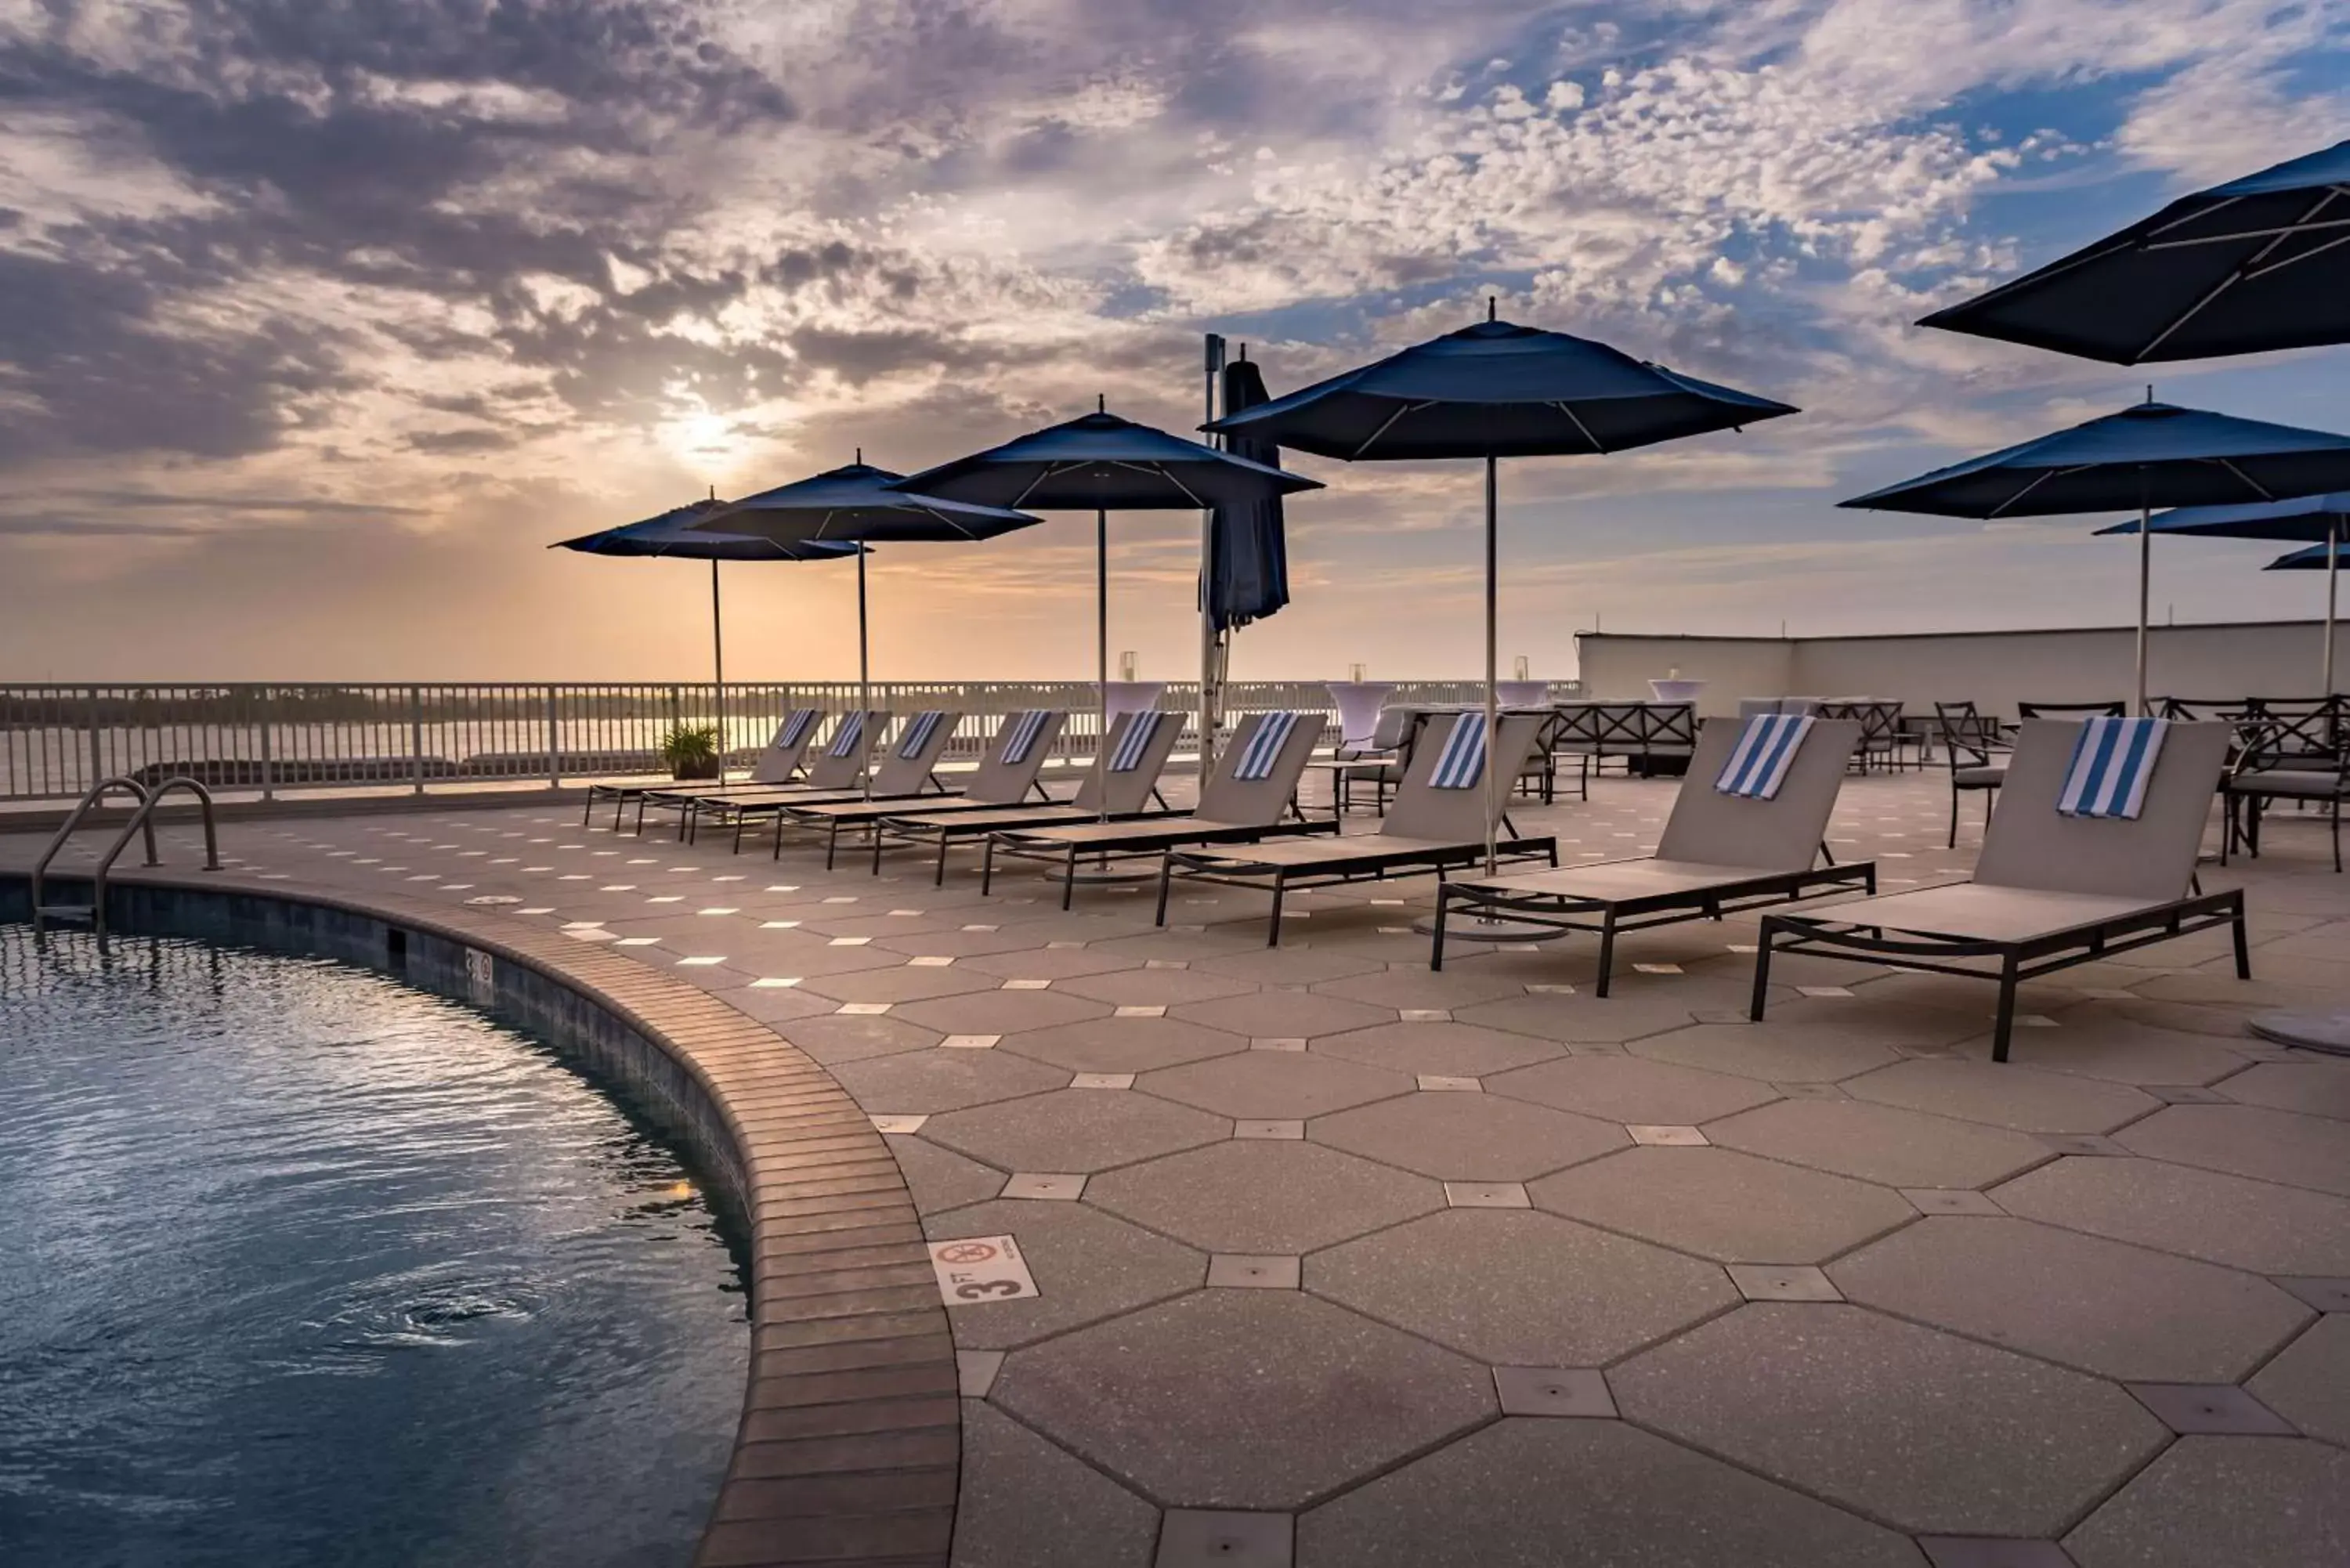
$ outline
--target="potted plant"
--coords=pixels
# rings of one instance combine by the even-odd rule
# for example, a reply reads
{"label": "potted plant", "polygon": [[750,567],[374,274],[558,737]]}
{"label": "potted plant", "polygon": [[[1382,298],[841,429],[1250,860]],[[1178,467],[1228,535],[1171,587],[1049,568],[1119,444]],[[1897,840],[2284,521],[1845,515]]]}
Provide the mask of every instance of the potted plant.
{"label": "potted plant", "polygon": [[720,774],[720,735],[715,725],[692,726],[679,722],[671,726],[661,738],[657,748],[660,761],[671,770],[673,778],[682,781],[716,779]]}

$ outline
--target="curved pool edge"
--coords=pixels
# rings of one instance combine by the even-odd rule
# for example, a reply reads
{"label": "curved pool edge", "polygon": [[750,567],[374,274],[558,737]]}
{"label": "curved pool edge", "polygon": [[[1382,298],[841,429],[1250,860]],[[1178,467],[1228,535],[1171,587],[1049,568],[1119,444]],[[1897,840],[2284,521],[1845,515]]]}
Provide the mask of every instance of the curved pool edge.
{"label": "curved pool edge", "polygon": [[[109,878],[108,921],[118,933],[202,938],[343,960],[477,1006],[624,1085],[630,1103],[689,1151],[750,1249],[752,1345],[744,1404],[729,1467],[693,1561],[702,1568],[750,1568],[816,1563],[944,1565],[951,1547],[962,1442],[954,1346],[910,1193],[888,1143],[831,1074],[770,1028],[705,991],[619,955],[501,915],[403,898],[295,888],[222,872],[196,877],[129,869]],[[0,870],[0,920],[30,918],[28,877]],[[53,884],[88,888],[88,877],[59,874]]]}

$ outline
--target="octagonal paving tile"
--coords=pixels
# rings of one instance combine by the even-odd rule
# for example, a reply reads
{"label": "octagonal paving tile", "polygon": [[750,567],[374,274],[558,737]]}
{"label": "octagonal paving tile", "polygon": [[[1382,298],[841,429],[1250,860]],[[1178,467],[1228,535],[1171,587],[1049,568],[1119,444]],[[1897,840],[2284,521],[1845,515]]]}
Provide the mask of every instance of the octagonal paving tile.
{"label": "octagonal paving tile", "polygon": [[1264,943],[1262,914],[1239,925],[1214,927],[1203,931],[1186,931],[1174,929],[1147,929],[1137,934],[1102,940],[1094,950],[1111,956],[1129,957],[1140,961],[1156,959],[1181,960],[1195,963],[1219,956],[1263,949]]}
{"label": "octagonal paving tile", "polygon": [[2142,1406],[2109,1383],[1848,1305],[1754,1303],[1697,1328],[1610,1371],[1609,1381],[1625,1416],[1775,1479],[1918,1533],[2048,1538],[2162,1448],[2169,1434]]}
{"label": "octagonal paving tile", "polygon": [[[2218,1039],[2152,1027],[2112,1015],[2094,1018],[2068,1013],[2055,1028],[2022,1028],[2014,1033],[2011,1064],[2126,1084],[2147,1085],[2207,1085],[2241,1068],[2244,1060]],[[1988,1058],[1991,1041],[1987,1033],[1963,1046],[1968,1054]]]}
{"label": "octagonal paving tile", "polygon": [[1152,1568],[1159,1527],[1159,1511],[1087,1464],[1008,1417],[983,1400],[962,1401],[962,1455],[951,1559],[955,1568]]}
{"label": "octagonal paving tile", "polygon": [[1087,1187],[1086,1200],[1211,1252],[1290,1257],[1445,1207],[1441,1185],[1305,1141],[1235,1139],[1097,1176]]}
{"label": "octagonal paving tile", "polygon": [[1627,994],[1624,989],[1603,1000],[1584,988],[1568,996],[1548,993],[1523,995],[1482,1003],[1458,1011],[1455,1017],[1461,1022],[1564,1044],[1627,1042],[1689,1025],[1701,1003],[1688,995],[1671,995],[1652,988],[1642,994]]}
{"label": "octagonal paving tile", "polygon": [[1423,967],[1409,965],[1378,972],[1357,975],[1315,985],[1315,991],[1391,1010],[1454,1010],[1523,993],[1523,985],[1515,981],[1481,976],[1454,970],[1433,971]]}
{"label": "octagonal paving tile", "polygon": [[967,913],[966,923],[989,924],[994,929],[974,931],[959,926],[951,929],[913,931],[878,938],[872,945],[908,956],[944,956],[956,958],[959,965],[969,963],[980,972],[1002,975],[1003,971],[992,965],[981,966],[975,961],[1030,950],[1041,950],[1042,939],[1034,929],[996,923],[984,912]]}
{"label": "octagonal paving tile", "polygon": [[1490,1375],[1465,1359],[1296,1292],[1243,1290],[1197,1292],[1013,1355],[1000,1374],[992,1398],[1162,1504],[1178,1507],[1271,1510],[1297,1509],[1494,1415],[1496,1407]]}
{"label": "octagonal paving tile", "polygon": [[1770,1087],[1749,1079],[1627,1054],[1566,1056],[1486,1078],[1486,1093],[1523,1099],[1622,1124],[1694,1126],[1768,1103],[1779,1096]]}
{"label": "octagonal paving tile", "polygon": [[2172,1105],[2116,1136],[2126,1147],[2152,1158],[2343,1196],[2350,1194],[2350,1127],[2333,1119],[2247,1106]]}
{"label": "octagonal paving tile", "polygon": [[1531,1185],[1529,1194],[1536,1207],[1730,1263],[1814,1264],[1912,1220],[1917,1210],[1886,1188],[1718,1147],[1643,1147],[1564,1172]]}
{"label": "octagonal paving tile", "polygon": [[1941,1059],[1912,1059],[1844,1081],[1845,1091],[1855,1098],[2022,1131],[2064,1134],[2104,1134],[2153,1112],[2162,1103],[2135,1088],[2077,1075],[2037,1071],[2017,1063]]}
{"label": "octagonal paving tile", "polygon": [[1110,1005],[1054,991],[999,990],[906,1004],[898,1013],[909,1021],[947,1033],[1011,1034],[1020,1031],[1041,1030],[1111,1015]]}
{"label": "octagonal paving tile", "polygon": [[1118,1018],[1115,1016],[1008,1035],[999,1047],[1075,1072],[1143,1073],[1246,1051],[1250,1044],[1246,1038],[1170,1018]]}
{"label": "octagonal paving tile", "polygon": [[866,1112],[883,1115],[934,1114],[1067,1087],[1071,1075],[1045,1065],[995,1051],[936,1049],[851,1062],[834,1070],[835,1077]]}
{"label": "octagonal paving tile", "polygon": [[2302,1326],[2310,1310],[2296,1299],[2253,1275],[2015,1219],[1991,1217],[1930,1218],[1828,1267],[1827,1272],[1847,1299],[2121,1381],[2200,1384],[2233,1383],[2246,1375]]}
{"label": "octagonal paving tile", "polygon": [[2093,1004],[2109,1014],[2143,1026],[2177,1033],[2206,1035],[2220,1042],[2234,1041],[2241,1043],[2245,1039],[2245,1022],[2262,1009],[2255,1006],[2170,1002],[2140,998],[2136,1000],[2104,999]]}
{"label": "octagonal paving tile", "polygon": [[1996,1188],[1991,1195],[2002,1207],[2019,1216],[2162,1251],[2272,1275],[2350,1276],[2350,1199],[2156,1160],[2067,1157]]}
{"label": "octagonal paving tile", "polygon": [[844,1002],[886,1002],[896,1004],[995,990],[999,983],[995,977],[962,971],[958,967],[923,967],[866,970],[804,978],[800,989]]}
{"label": "octagonal paving tile", "polygon": [[1218,1058],[1152,1072],[1137,1080],[1137,1087],[1233,1119],[1297,1120],[1317,1116],[1415,1089],[1412,1076],[1309,1052],[1247,1051]]}
{"label": "octagonal paving tile", "polygon": [[2221,1563],[2246,1568],[2307,1568],[2350,1560],[2350,1452],[2300,1438],[2256,1437],[2189,1437],[2180,1439],[2063,1541],[2080,1568],[2204,1568]]}
{"label": "octagonal paving tile", "polygon": [[[838,1003],[830,998],[802,992],[796,987],[764,988],[754,984],[728,989],[723,995],[729,1005],[794,1037],[802,1033],[801,1020],[831,1022]],[[936,1041],[934,1033],[913,1030],[906,1043],[882,1046],[880,1050],[862,1049],[847,1044],[848,1054],[837,1059],[852,1061],[860,1055],[884,1054],[890,1049],[913,1049]]]}
{"label": "octagonal paving tile", "polygon": [[2334,1313],[2323,1315],[2247,1384],[2251,1392],[2305,1433],[2350,1448],[2350,1314]]}
{"label": "octagonal paving tile", "polygon": [[2224,1080],[2220,1088],[2232,1100],[2273,1109],[2340,1119],[2350,1119],[2350,1060],[2264,1063]]}
{"label": "octagonal paving tile", "polygon": [[1384,971],[1384,962],[1366,956],[1290,947],[1270,949],[1260,946],[1248,950],[1231,952],[1199,961],[1197,967],[1209,971],[1264,985],[1305,986],[1352,976]]}
{"label": "octagonal paving tile", "polygon": [[1416,1075],[1483,1076],[1560,1055],[1559,1047],[1522,1036],[1457,1023],[1391,1023],[1321,1038],[1313,1047],[1315,1053]]}
{"label": "octagonal paving tile", "polygon": [[1518,1182],[1629,1146],[1622,1127],[1488,1094],[1419,1093],[1317,1118],[1306,1129],[1313,1140],[1444,1181]]}
{"label": "octagonal paving tile", "polygon": [[1147,1095],[1070,1088],[931,1116],[921,1131],[923,1137],[1008,1171],[1096,1172],[1223,1139],[1231,1133],[1227,1120]]}
{"label": "octagonal paving tile", "polygon": [[1202,1287],[1209,1265],[1206,1254],[1116,1218],[1087,1203],[1038,1202],[998,1199],[925,1220],[929,1239],[1014,1235],[1035,1278],[1039,1293],[1035,1297],[958,1305],[948,1314],[956,1343],[962,1348],[1011,1349]]}
{"label": "octagonal paving tile", "polygon": [[1081,977],[1059,982],[1055,989],[1120,1006],[1171,1006],[1246,996],[1257,990],[1253,984],[1201,970],[1141,968]]}
{"label": "octagonal paving tile", "polygon": [[1177,1007],[1172,1016],[1205,1026],[1254,1038],[1312,1038],[1396,1022],[1395,1011],[1309,991],[1283,989],[1263,991]]}
{"label": "octagonal paving tile", "polygon": [[1715,1144],[1889,1186],[1980,1188],[2050,1158],[2051,1150],[2037,1139],[2004,1129],[1851,1100],[1801,1099],[1783,1101],[1721,1119],[1707,1129]]}
{"label": "octagonal paving tile", "polygon": [[[1906,997],[1890,989],[1903,976],[1856,985],[1852,997],[1796,997],[1770,1003],[1765,1022],[1828,1040],[1862,1042],[1910,1050],[1945,1048],[1989,1029],[1993,997],[1989,987],[1979,990],[1977,1005],[1966,1008],[1940,1006]],[[1834,981],[1827,983],[1851,985],[1849,981]],[[1780,979],[1774,963],[1773,984]]]}
{"label": "octagonal paving tile", "polygon": [[1006,1175],[911,1135],[892,1135],[887,1138],[919,1213],[927,1215],[996,1198],[1004,1185]]}
{"label": "octagonal paving tile", "polygon": [[1885,1044],[1833,1035],[1772,1021],[1760,1023],[1701,1023],[1636,1040],[1627,1046],[1633,1055],[1769,1082],[1832,1082],[1885,1066],[1901,1058]]}
{"label": "octagonal paving tile", "polygon": [[1590,1367],[1612,1361],[1731,1306],[1740,1298],[1721,1269],[1627,1239],[1526,1210],[1456,1208],[1305,1258],[1304,1286],[1309,1291],[1494,1365]]}
{"label": "octagonal paving tile", "polygon": [[1298,1522],[1298,1562],[1305,1568],[1920,1568],[1917,1549],[1902,1536],[1618,1421],[1504,1418],[1307,1513]]}
{"label": "octagonal paving tile", "polygon": [[965,961],[968,968],[1006,979],[1041,979],[1057,981],[1101,974],[1141,970],[1144,961],[1139,957],[1103,952],[1089,947],[1055,949],[1045,946],[1046,938],[1033,929],[1002,934],[1014,937],[1018,944]]}

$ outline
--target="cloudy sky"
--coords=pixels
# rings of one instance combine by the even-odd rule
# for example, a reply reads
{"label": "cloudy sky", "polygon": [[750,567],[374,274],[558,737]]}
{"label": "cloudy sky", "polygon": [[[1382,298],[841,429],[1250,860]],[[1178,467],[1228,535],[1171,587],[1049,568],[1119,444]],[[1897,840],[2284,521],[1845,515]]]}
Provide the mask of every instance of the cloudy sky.
{"label": "cloudy sky", "polygon": [[[2127,551],[2075,521],[1992,528],[1833,511],[1835,498],[2136,399],[2143,376],[1909,327],[1918,314],[2146,213],[2171,194],[2350,137],[2350,7],[2307,0],[0,0],[0,678],[671,678],[704,668],[707,579],[696,566],[546,554],[551,539],[867,457],[910,470],[1093,405],[1182,429],[1199,418],[1201,333],[1245,340],[1277,392],[1500,308],[1804,407],[1802,417],[1631,456],[1506,467],[1503,652],[1566,674],[1575,628],[1776,632],[2121,622],[2133,605]],[[1236,675],[1465,674],[1475,663],[1479,483],[1470,468],[1307,462],[1332,488],[1291,507],[1295,604],[1241,639]],[[1089,667],[1090,519],[1060,517],[993,545],[876,556],[878,668],[905,677],[1071,675]],[[727,579],[735,674],[834,676],[850,670],[851,575],[827,565],[734,568]],[[1114,641],[1158,676],[1188,672],[1195,520],[1136,514],[1113,520]],[[2344,349],[2160,373],[2161,395],[2283,421],[2350,429]],[[2182,619],[2310,614],[2316,579],[2258,575],[2265,546],[2185,542],[2167,550],[2155,600]]]}

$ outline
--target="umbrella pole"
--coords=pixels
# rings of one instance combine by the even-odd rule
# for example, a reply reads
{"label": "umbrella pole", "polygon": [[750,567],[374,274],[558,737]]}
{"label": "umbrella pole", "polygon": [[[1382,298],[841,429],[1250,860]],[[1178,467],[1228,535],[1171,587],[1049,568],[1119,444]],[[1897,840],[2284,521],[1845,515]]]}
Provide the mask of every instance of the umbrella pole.
{"label": "umbrella pole", "polygon": [[2140,534],[2138,617],[2136,649],[2136,712],[2143,716],[2149,712],[2147,699],[2147,678],[2150,596],[2150,506],[2142,506]]}
{"label": "umbrella pole", "polygon": [[2327,599],[2322,677],[2324,684],[2323,695],[2330,699],[2334,692],[2335,645],[2339,555],[2339,524],[2337,516],[2329,516],[2327,545]]}
{"label": "umbrella pole", "polygon": [[1108,623],[1107,556],[1107,509],[1097,509],[1097,738],[1095,768],[1098,820],[1107,822],[1107,799],[1109,726],[1107,688],[1108,660]]}
{"label": "umbrella pole", "polygon": [[1497,844],[1502,787],[1499,779],[1497,656],[1497,576],[1498,494],[1496,457],[1490,453],[1485,457],[1485,528],[1484,549],[1485,630],[1485,869],[1489,877],[1498,871]]}
{"label": "umbrella pole", "polygon": [[[860,724],[869,722],[870,702],[869,664],[867,583],[867,552],[861,544],[858,550],[858,598]],[[869,758],[862,772],[862,792],[865,798],[870,801],[873,783]],[[871,737],[860,737],[860,743],[870,741]]]}
{"label": "umbrella pole", "polygon": [[718,732],[718,782],[722,786],[726,783],[728,753],[723,645],[723,619],[720,582],[720,562],[714,558],[711,561],[715,701]]}

